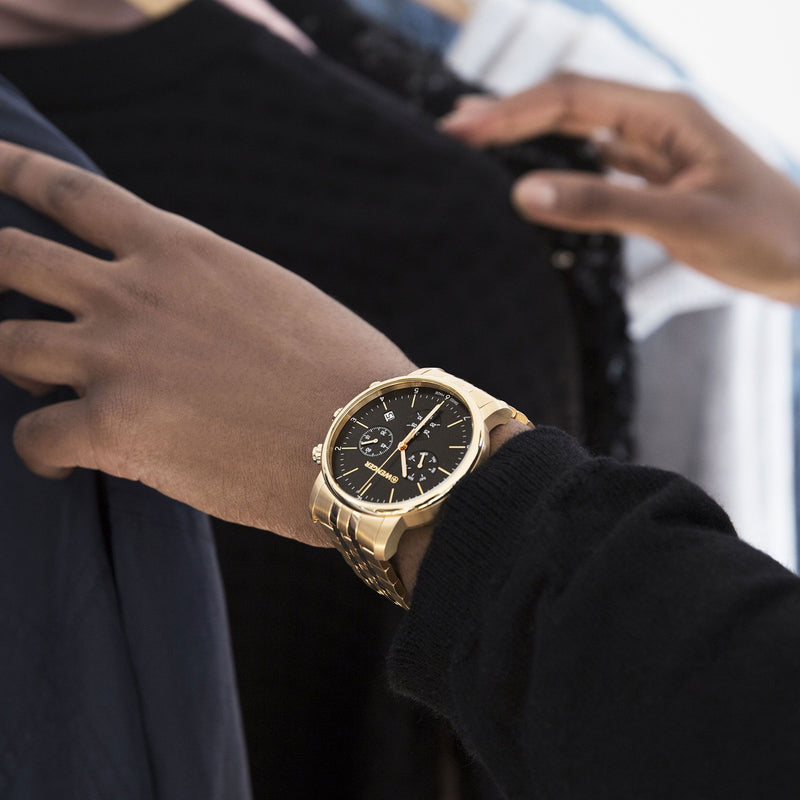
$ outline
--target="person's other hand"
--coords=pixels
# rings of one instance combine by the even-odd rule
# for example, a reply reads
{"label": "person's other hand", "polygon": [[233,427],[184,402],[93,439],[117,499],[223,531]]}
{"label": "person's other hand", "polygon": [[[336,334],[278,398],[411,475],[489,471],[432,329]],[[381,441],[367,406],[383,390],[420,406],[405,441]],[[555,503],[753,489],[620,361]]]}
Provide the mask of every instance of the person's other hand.
{"label": "person's other hand", "polygon": [[17,230],[0,230],[0,288],[13,289],[71,312],[74,322],[5,320],[0,323],[0,373],[25,388],[70,385],[79,398],[48,406],[19,419],[13,437],[19,455],[34,472],[46,477],[64,477],[75,467],[83,467],[142,482],[166,494],[219,517],[267,529],[313,544],[329,544],[310,521],[307,502],[318,467],[311,462],[311,448],[323,438],[333,412],[373,381],[406,373],[415,367],[394,345],[363,320],[296,275],[184,219],[156,209],[112,183],[73,166],[10,144],[0,144],[0,190],[26,203],[115,257],[106,261]]}
{"label": "person's other hand", "polygon": [[563,171],[541,171],[522,177],[514,187],[512,199],[523,216],[538,223],[578,231],[598,231],[645,235],[660,242],[674,258],[731,285],[790,302],[800,302],[800,190],[718,122],[695,100],[683,94],[654,91],[573,75],[561,75],[517,95],[501,100],[466,96],[440,124],[442,130],[476,147],[505,144],[549,133],[593,137],[608,167],[645,179],[640,186],[624,185],[605,176]]}

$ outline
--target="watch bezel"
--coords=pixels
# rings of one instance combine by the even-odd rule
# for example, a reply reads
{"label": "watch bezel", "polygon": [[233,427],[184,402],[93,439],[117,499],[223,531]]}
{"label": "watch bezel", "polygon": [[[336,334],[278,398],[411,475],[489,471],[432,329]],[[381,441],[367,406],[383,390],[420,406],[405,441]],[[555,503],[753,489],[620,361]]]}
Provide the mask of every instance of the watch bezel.
{"label": "watch bezel", "polygon": [[[334,419],[326,435],[323,445],[321,464],[322,474],[326,485],[338,501],[359,512],[377,516],[402,516],[417,511],[421,513],[433,509],[442,502],[460,480],[474,469],[488,450],[488,430],[478,407],[474,400],[453,384],[436,378],[411,374],[382,381],[367,388],[341,409]],[[342,490],[334,479],[332,467],[333,444],[348,420],[361,408],[376,398],[395,390],[415,387],[439,390],[454,397],[468,409],[472,422],[472,435],[463,459],[454,472],[434,488],[417,497],[391,504],[367,502]]]}

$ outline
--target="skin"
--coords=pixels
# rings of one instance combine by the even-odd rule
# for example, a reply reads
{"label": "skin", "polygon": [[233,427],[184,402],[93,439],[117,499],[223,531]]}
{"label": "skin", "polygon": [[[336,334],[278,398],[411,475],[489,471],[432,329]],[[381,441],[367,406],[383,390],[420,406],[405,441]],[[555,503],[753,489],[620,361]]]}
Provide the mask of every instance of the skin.
{"label": "skin", "polygon": [[0,285],[63,308],[74,316],[74,322],[0,321],[0,374],[30,390],[46,391],[56,385],[72,385],[79,399],[46,406],[18,420],[13,437],[16,449],[31,471],[49,478],[65,477],[74,466],[94,469],[141,482],[211,514],[317,545],[329,544],[310,520],[307,503],[318,468],[311,460],[311,446],[323,440],[333,412],[375,380],[404,374],[416,368],[397,347],[363,320],[298,276],[188,221],[152,207],[114,184],[80,169],[12,145],[0,144],[0,190],[29,204],[84,239],[115,255],[107,262],[15,229],[0,230]]}
{"label": "skin", "polygon": [[[43,395],[59,385],[73,386],[79,398],[49,405],[20,418],[14,430],[14,447],[27,466],[42,477],[65,478],[78,466],[140,482],[214,516],[271,531],[313,546],[332,546],[326,532],[311,522],[308,506],[310,490],[319,469],[311,460],[311,447],[324,439],[333,409],[344,405],[372,381],[406,374],[417,367],[380,332],[302,278],[186,220],[153,207],[109,181],[58,160],[10,144],[0,143],[0,189],[60,223],[79,237],[114,255],[107,261],[13,228],[0,230],[0,291],[12,289],[70,312],[75,321],[4,320],[0,322],[0,374],[28,391]],[[404,535],[395,565],[411,591],[433,529],[427,527]],[[525,427],[516,422],[491,436],[493,450]]]}
{"label": "skin", "polygon": [[564,171],[541,171],[522,177],[513,188],[512,201],[525,218],[547,225],[584,232],[597,231],[645,235],[659,242],[674,258],[727,284],[791,303],[800,303],[800,191],[790,180],[772,168],[716,120],[695,100],[683,94],[647,90],[573,75],[562,75],[501,101],[482,97],[464,97],[453,113],[439,122],[442,130],[475,147],[505,144],[551,133],[592,137],[608,167],[640,178],[639,186],[623,185],[612,177]]}
{"label": "skin", "polygon": [[[306,502],[318,468],[310,460],[310,447],[323,439],[332,410],[346,403],[372,381],[409,373],[416,367],[378,331],[303,279],[186,220],[156,209],[110,182],[75,167],[13,145],[0,143],[0,190],[28,204],[114,257],[105,261],[11,228],[0,231],[0,291],[11,288],[71,312],[73,322],[7,320],[0,322],[0,374],[28,390],[43,394],[59,384],[73,386],[79,398],[44,407],[18,420],[13,436],[18,454],[35,473],[52,478],[64,478],[76,467],[95,469],[143,483],[209,513],[318,546],[329,546],[329,538],[310,522]],[[562,77],[505,101],[467,98],[441,127],[476,146],[508,142],[547,132],[588,135],[600,127],[616,133],[600,142],[608,164],[646,179],[638,190],[619,186],[600,176],[547,172],[523,178],[514,189],[513,201],[527,218],[567,228],[644,233],[660,241],[677,258],[734,285],[789,300],[800,300],[795,223],[800,217],[800,193],[688,98],[573,77]],[[395,562],[410,589],[433,532],[427,527],[404,535]],[[526,428],[512,422],[492,433],[492,451]]]}

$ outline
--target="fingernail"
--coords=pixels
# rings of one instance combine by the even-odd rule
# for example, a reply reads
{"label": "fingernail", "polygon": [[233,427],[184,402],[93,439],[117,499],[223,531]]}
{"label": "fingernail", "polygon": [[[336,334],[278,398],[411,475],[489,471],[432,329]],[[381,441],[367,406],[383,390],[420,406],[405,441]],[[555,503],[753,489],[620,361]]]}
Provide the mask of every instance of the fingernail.
{"label": "fingernail", "polygon": [[538,178],[520,181],[514,189],[514,195],[517,203],[528,208],[533,207],[545,210],[554,208],[557,201],[557,191],[553,184]]}
{"label": "fingernail", "polygon": [[483,106],[493,103],[494,99],[486,95],[478,94],[466,94],[457,98],[454,104],[454,108],[463,108]]}
{"label": "fingernail", "polygon": [[487,115],[489,110],[494,104],[495,101],[487,98],[465,97],[453,111],[439,119],[437,124],[439,128],[446,130],[452,130],[470,124],[474,123]]}
{"label": "fingernail", "polygon": [[589,138],[593,143],[600,146],[610,144],[616,141],[617,135],[613,129],[606,127],[600,127],[592,131]]}

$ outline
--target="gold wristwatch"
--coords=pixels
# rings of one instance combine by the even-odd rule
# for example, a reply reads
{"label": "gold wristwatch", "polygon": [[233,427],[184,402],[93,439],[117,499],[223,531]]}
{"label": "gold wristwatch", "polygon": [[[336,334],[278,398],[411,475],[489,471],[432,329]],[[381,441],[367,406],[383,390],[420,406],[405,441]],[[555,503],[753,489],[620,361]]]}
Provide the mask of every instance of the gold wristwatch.
{"label": "gold wristwatch", "polygon": [[324,442],[313,449],[313,460],[321,465],[321,471],[313,486],[310,503],[312,519],[329,529],[334,544],[357,575],[372,588],[407,610],[406,590],[391,563],[404,531],[434,522],[453,487],[488,456],[490,430],[515,419],[533,427],[527,418],[510,406],[462,380],[436,368],[424,368],[404,376],[374,383],[336,413]]}

